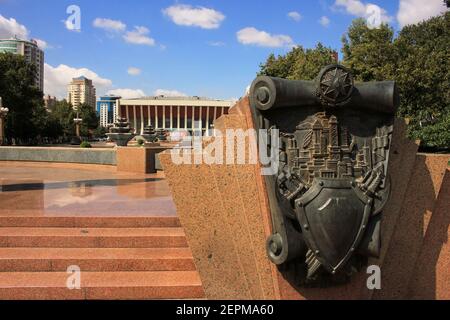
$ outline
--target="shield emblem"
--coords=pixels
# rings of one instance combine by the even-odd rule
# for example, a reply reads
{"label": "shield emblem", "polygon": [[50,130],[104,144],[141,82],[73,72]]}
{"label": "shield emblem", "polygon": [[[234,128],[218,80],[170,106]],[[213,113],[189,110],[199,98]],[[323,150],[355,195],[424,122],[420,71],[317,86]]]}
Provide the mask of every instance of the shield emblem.
{"label": "shield emblem", "polygon": [[358,246],[364,235],[370,217],[373,200],[360,191],[353,179],[322,179],[316,178],[311,188],[300,198],[296,202],[296,213],[302,229],[304,239],[318,261],[330,272],[334,274],[344,266]]}
{"label": "shield emblem", "polygon": [[[272,228],[266,248],[269,259],[278,266],[278,270],[289,283],[297,288],[308,286],[327,286],[349,280],[351,275],[369,256],[377,257],[381,249],[380,215],[389,197],[390,187],[388,168],[395,116],[399,101],[399,97],[395,82],[389,81],[362,83],[355,83],[350,71],[338,64],[324,67],[315,81],[283,79],[261,75],[253,81],[249,91],[249,100],[255,129],[267,130],[271,137],[259,150],[269,153],[279,168],[264,177],[268,200],[270,205]],[[278,132],[279,140],[272,136]]]}

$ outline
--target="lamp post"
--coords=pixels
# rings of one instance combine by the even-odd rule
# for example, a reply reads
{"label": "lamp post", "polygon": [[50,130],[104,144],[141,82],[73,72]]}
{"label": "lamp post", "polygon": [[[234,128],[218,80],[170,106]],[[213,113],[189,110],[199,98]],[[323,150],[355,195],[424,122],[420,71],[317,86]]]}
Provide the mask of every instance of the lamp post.
{"label": "lamp post", "polygon": [[82,120],[83,119],[79,118],[79,115],[77,111],[77,116],[78,117],[74,118],[74,122],[76,126],[76,136],[79,138],[81,138],[80,131],[80,126],[82,122]]}
{"label": "lamp post", "polygon": [[5,107],[3,107],[2,100],[1,96],[0,99],[0,145],[2,145],[4,144],[5,136],[5,123],[6,117],[9,111],[9,109]]}

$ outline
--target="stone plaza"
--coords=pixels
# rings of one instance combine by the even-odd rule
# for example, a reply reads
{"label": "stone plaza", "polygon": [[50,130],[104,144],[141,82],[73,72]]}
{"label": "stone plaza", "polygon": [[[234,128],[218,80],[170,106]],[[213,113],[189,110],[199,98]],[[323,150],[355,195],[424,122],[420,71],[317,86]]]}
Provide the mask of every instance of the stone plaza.
{"label": "stone plaza", "polygon": [[[450,0],[397,0],[241,1],[238,5],[223,1],[171,1],[136,1],[130,2],[80,1],[76,4],[0,0],[0,301],[61,300],[86,306],[100,300],[111,312],[130,314],[138,309],[113,300],[158,300],[143,304],[151,318],[158,311],[182,318],[285,318],[304,315],[309,300],[450,300],[450,27]],[[324,308],[312,303],[313,313],[328,312],[333,316],[354,311],[347,306]],[[365,311],[387,312],[385,308],[365,307]],[[32,309],[14,307],[13,312]]]}

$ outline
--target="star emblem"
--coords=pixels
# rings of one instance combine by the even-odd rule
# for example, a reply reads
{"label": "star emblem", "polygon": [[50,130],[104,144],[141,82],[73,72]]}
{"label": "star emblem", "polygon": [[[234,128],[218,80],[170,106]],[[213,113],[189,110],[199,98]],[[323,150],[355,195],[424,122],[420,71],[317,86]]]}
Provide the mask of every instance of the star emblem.
{"label": "star emblem", "polygon": [[353,79],[349,71],[344,68],[340,66],[331,66],[322,71],[320,79],[320,95],[327,103],[332,104],[337,104],[342,102],[348,99],[352,93],[353,87]]}

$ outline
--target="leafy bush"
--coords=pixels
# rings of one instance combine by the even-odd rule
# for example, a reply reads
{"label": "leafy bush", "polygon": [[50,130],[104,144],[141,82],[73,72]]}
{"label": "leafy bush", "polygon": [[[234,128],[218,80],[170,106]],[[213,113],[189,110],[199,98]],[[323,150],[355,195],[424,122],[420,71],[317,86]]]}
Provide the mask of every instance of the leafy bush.
{"label": "leafy bush", "polygon": [[83,141],[80,145],[81,148],[92,148],[91,144],[89,142],[85,141]]}
{"label": "leafy bush", "polygon": [[137,142],[138,146],[143,146],[145,142],[143,139],[137,139]]}

